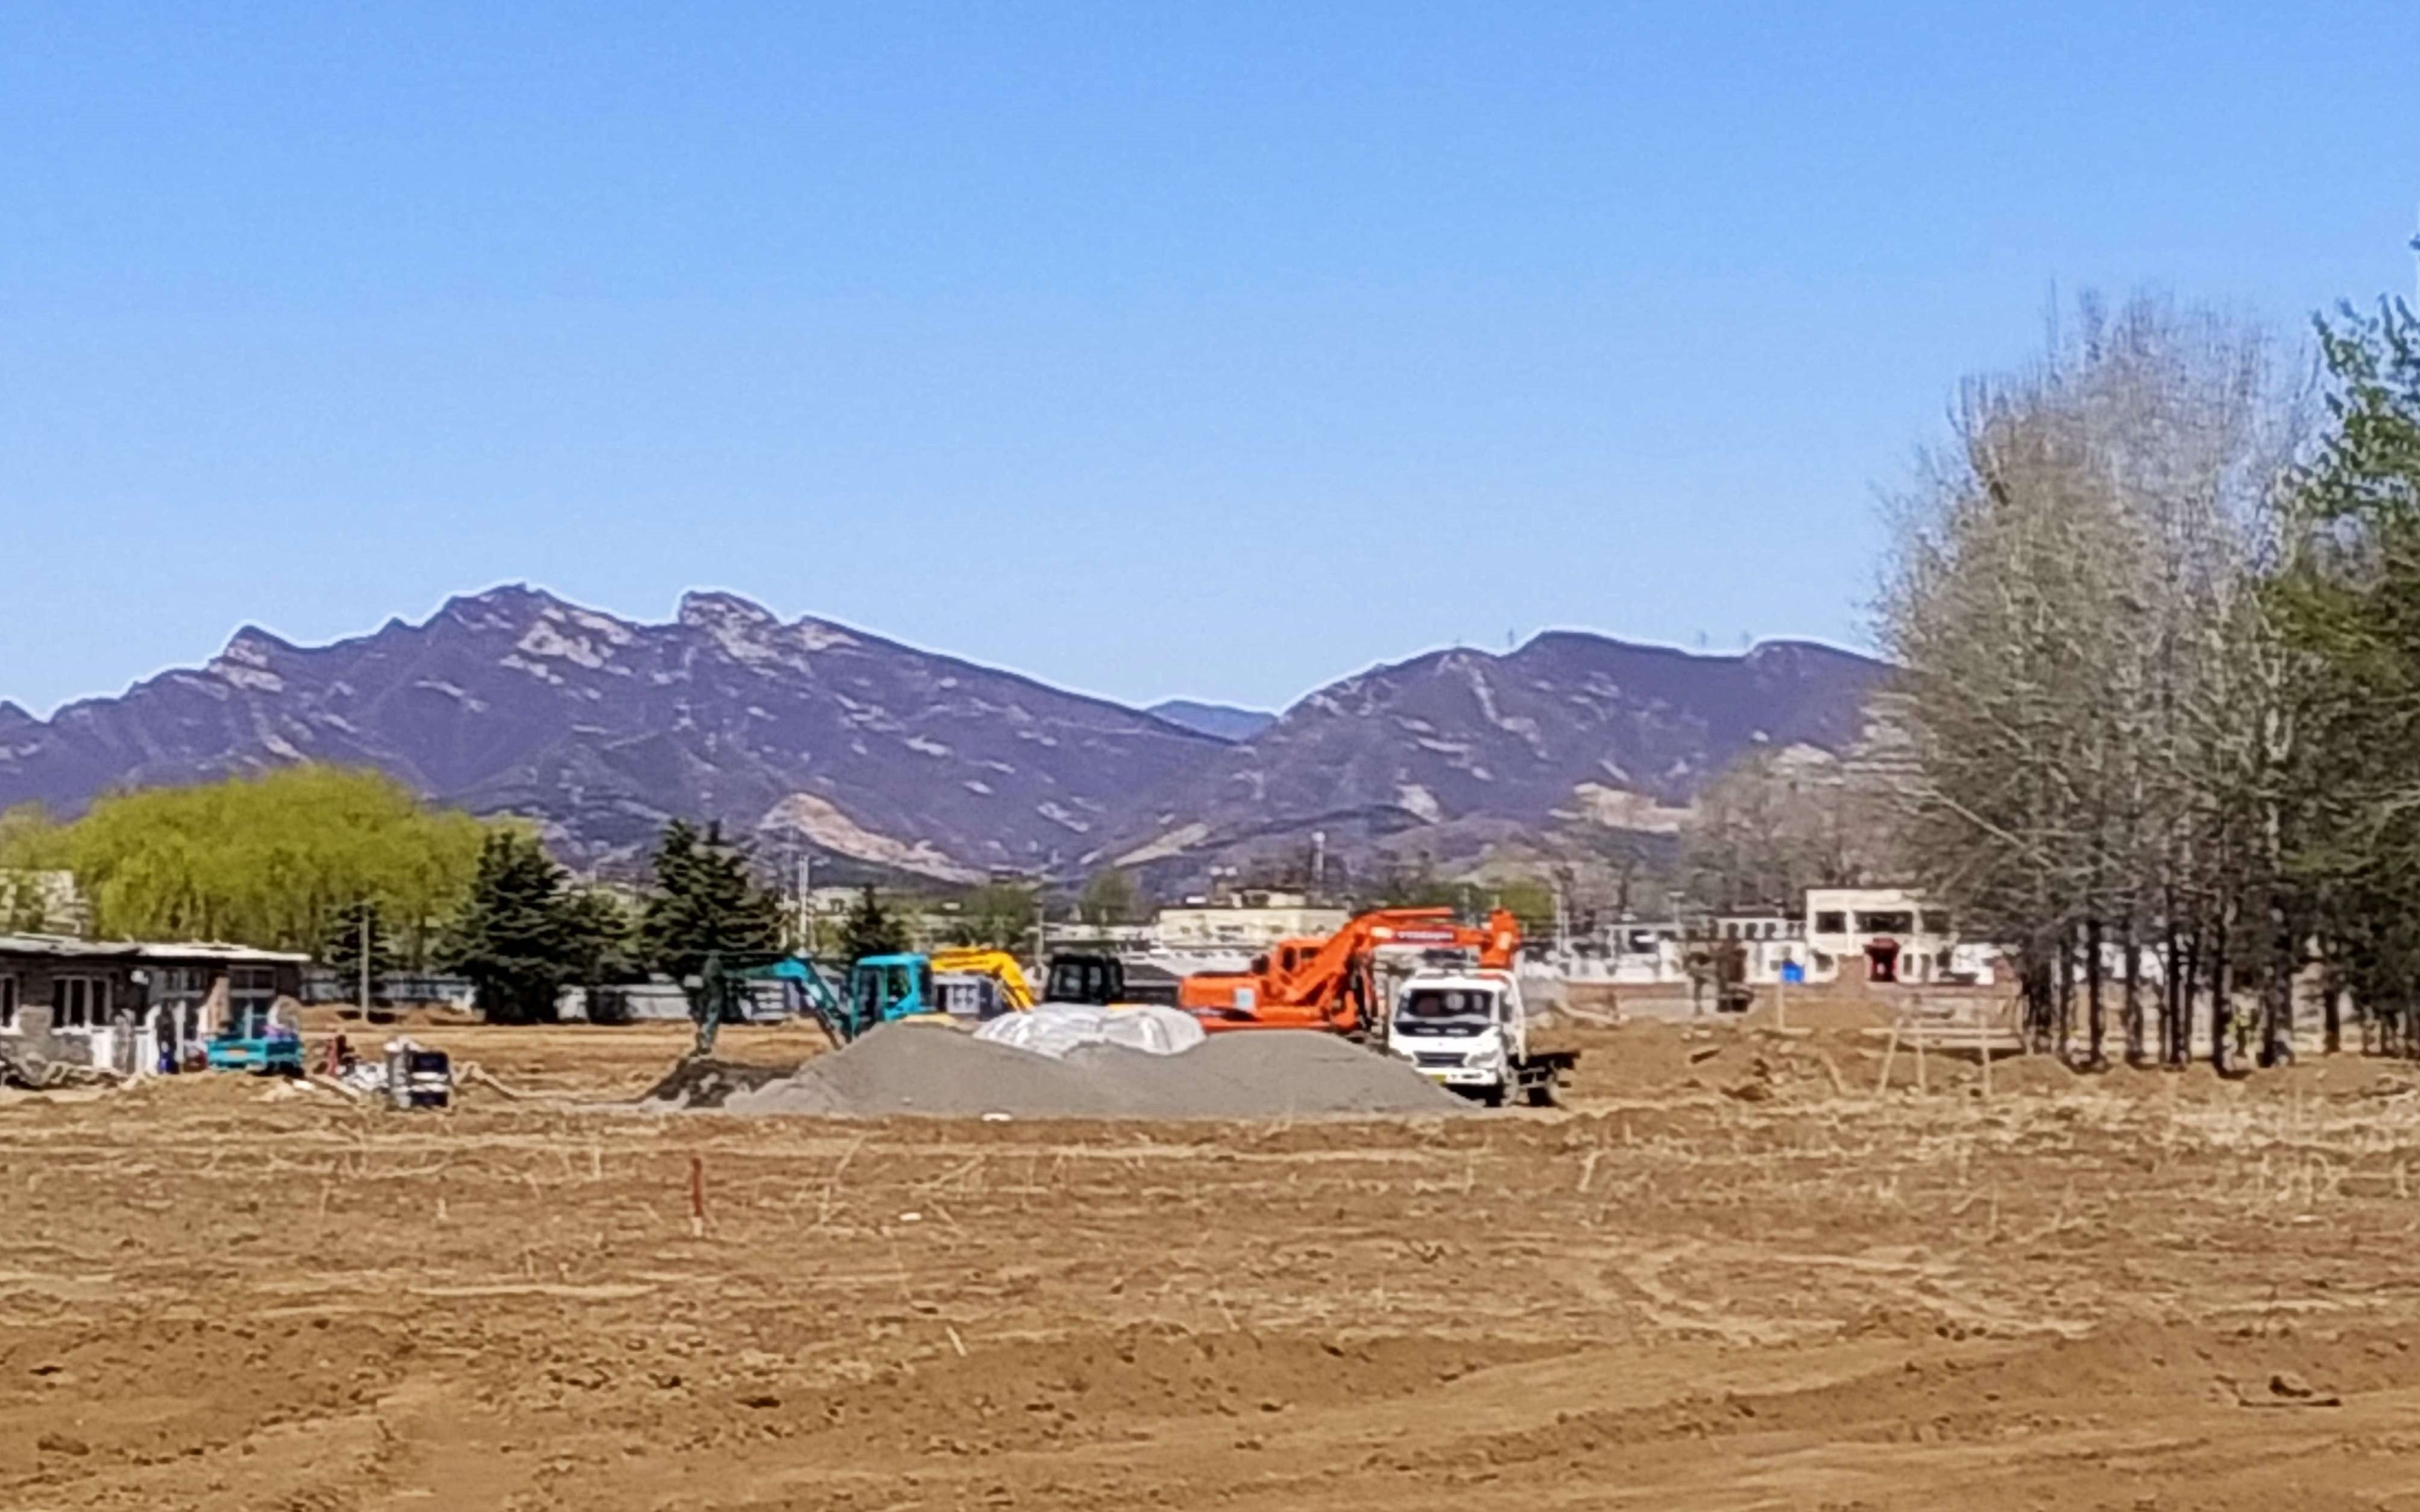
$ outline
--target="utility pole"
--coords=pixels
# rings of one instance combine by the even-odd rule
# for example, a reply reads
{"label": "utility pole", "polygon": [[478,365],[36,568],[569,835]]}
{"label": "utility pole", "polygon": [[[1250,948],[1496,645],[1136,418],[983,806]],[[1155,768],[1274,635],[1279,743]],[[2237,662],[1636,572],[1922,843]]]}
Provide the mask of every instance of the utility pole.
{"label": "utility pole", "polygon": [[1570,925],[1562,876],[1559,873],[1552,877],[1552,891],[1554,905],[1555,959],[1559,975],[1569,978],[1573,965],[1570,944]]}
{"label": "utility pole", "polygon": [[368,1023],[371,1001],[372,906],[365,899],[361,907],[358,946],[359,954],[358,974],[359,1005],[364,1024]]}
{"label": "utility pole", "polygon": [[796,892],[794,903],[796,949],[801,955],[812,956],[814,944],[811,913],[811,854],[803,851],[798,855],[795,873]]}

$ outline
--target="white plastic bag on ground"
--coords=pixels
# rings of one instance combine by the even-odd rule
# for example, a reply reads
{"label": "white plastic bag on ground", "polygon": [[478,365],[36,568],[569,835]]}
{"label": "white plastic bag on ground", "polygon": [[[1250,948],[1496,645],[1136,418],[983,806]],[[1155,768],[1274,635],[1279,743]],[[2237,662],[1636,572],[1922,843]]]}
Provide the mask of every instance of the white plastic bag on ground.
{"label": "white plastic bag on ground", "polygon": [[1177,1055],[1202,1042],[1205,1032],[1191,1015],[1163,1005],[1140,1005],[1109,1009],[1088,1005],[1045,1003],[1027,1012],[1003,1014],[976,1029],[976,1037],[1058,1059],[1082,1044],[1111,1043],[1150,1055]]}

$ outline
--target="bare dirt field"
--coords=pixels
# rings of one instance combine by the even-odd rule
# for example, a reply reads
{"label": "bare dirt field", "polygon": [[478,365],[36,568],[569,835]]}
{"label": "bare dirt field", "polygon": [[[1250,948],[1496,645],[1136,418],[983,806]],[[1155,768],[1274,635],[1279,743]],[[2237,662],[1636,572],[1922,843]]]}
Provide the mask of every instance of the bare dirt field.
{"label": "bare dirt field", "polygon": [[[1730,1023],[1590,1030],[1573,1108],[1374,1123],[845,1121],[645,1115],[567,1105],[632,1096],[667,1068],[686,1028],[417,1030],[530,1097],[476,1088],[448,1114],[380,1113],[324,1092],[221,1076],[0,1103],[8,1221],[0,1230],[0,1508],[2420,1508],[2420,1274],[2412,1162],[2420,1152],[2420,1096],[2403,1067],[2349,1057],[2234,1085],[2196,1072],[2082,1076],[2003,1062],[1991,1101],[1973,1095],[1972,1064],[1876,1097],[1872,1046],[1845,1024],[1790,1038]],[[812,1052],[807,1030],[733,1030],[732,1055],[776,1064]],[[691,1172],[703,1174],[706,1223],[691,1224]]]}

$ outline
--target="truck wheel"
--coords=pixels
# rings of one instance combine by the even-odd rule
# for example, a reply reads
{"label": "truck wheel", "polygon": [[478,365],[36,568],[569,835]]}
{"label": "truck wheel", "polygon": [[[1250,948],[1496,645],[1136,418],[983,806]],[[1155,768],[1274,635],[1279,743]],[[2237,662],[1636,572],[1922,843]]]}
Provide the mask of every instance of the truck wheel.
{"label": "truck wheel", "polygon": [[1481,1088],[1476,1094],[1477,1100],[1481,1106],[1489,1108],[1500,1108],[1504,1103],[1505,1090],[1500,1083]]}
{"label": "truck wheel", "polygon": [[1558,1101],[1558,1088],[1554,1078],[1551,1073],[1529,1083],[1525,1089],[1525,1100],[1528,1105],[1534,1107],[1554,1107]]}

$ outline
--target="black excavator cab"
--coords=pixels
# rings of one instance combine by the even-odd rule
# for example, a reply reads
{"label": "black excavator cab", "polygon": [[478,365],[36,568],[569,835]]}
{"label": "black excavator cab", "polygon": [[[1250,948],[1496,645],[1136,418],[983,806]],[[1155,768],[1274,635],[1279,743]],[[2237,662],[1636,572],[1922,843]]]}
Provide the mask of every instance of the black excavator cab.
{"label": "black excavator cab", "polygon": [[1105,1006],[1126,1001],[1124,963],[1115,955],[1068,952],[1052,955],[1048,960],[1042,1002]]}

